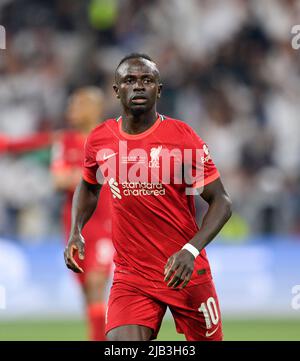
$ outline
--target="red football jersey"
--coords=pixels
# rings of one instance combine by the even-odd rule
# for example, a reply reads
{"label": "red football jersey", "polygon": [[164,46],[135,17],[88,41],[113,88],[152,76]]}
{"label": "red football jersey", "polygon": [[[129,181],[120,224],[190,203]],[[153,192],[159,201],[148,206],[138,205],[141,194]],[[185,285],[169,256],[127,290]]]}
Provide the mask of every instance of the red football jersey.
{"label": "red football jersey", "polygon": [[[51,167],[52,172],[57,172],[63,169],[70,169],[72,170],[81,169],[83,165],[84,155],[84,145],[86,138],[80,132],[74,131],[65,131],[61,136],[60,140],[54,145],[52,162]],[[106,186],[101,189],[99,202],[96,210],[91,218],[84,228],[83,235],[87,239],[87,243],[89,239],[97,239],[104,236],[110,238],[111,236],[111,218],[110,195],[109,188]],[[63,221],[66,241],[68,240],[71,227],[71,215],[73,194],[75,189],[66,192],[66,198],[63,211]]]}
{"label": "red football jersey", "polygon": [[[114,279],[126,277],[127,280],[140,278],[158,288],[167,286],[164,280],[164,267],[169,257],[180,250],[184,244],[190,241],[198,230],[195,218],[194,190],[217,179],[219,174],[210,156],[207,146],[197,134],[184,122],[159,115],[156,121],[149,129],[142,133],[133,135],[122,131],[122,118],[114,119],[109,119],[94,129],[89,136],[85,145],[85,155],[83,173],[84,179],[92,184],[107,182],[111,190],[112,198],[112,240],[116,250],[114,261],[116,266]],[[189,286],[205,282],[212,277],[205,250],[202,251],[195,261],[195,267]]]}

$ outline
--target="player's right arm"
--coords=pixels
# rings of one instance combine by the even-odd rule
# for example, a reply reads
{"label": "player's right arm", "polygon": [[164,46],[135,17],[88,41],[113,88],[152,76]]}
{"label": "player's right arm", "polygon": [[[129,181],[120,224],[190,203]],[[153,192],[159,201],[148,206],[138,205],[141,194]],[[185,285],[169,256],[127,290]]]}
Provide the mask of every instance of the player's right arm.
{"label": "player's right arm", "polygon": [[72,205],[72,223],[69,241],[64,253],[65,262],[68,268],[77,273],[81,273],[84,271],[78,265],[74,259],[74,255],[78,252],[80,259],[84,259],[85,240],[82,235],[82,229],[91,217],[97,206],[99,195],[102,185],[102,183],[97,181],[97,171],[98,167],[94,148],[91,143],[91,134],[87,139],[85,145],[84,152],[83,176],[74,193]]}
{"label": "player's right arm", "polygon": [[101,184],[92,184],[82,179],[78,186],[77,186],[73,197],[72,210],[72,225],[69,240],[64,253],[65,262],[68,268],[77,273],[81,273],[84,271],[78,265],[73,256],[78,252],[79,258],[84,260],[84,255],[85,241],[82,235],[82,230],[85,225],[91,217],[97,206],[99,195],[101,188]]}

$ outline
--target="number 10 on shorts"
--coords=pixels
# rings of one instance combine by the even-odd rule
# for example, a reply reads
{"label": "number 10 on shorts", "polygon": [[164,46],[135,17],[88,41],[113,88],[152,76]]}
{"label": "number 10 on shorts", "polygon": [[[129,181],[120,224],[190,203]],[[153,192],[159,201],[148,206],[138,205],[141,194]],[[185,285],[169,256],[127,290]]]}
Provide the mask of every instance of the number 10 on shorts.
{"label": "number 10 on shorts", "polygon": [[213,297],[209,297],[206,302],[201,303],[200,307],[198,309],[199,312],[203,312],[204,317],[206,324],[206,328],[208,329],[212,328],[212,324],[217,325],[219,321],[219,317],[218,310],[215,300]]}

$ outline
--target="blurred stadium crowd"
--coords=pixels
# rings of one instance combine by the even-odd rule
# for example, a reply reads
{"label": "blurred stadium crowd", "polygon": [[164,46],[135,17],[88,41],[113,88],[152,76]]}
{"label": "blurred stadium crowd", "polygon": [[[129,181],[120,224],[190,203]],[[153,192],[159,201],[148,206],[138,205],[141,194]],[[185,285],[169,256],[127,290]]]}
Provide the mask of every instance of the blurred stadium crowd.
{"label": "blurred stadium crowd", "polygon": [[[119,107],[112,91],[114,70],[122,56],[131,52],[147,52],[160,66],[164,87],[158,111],[188,122],[207,143],[234,203],[235,214],[223,234],[227,239],[244,239],[247,235],[300,234],[300,68],[299,53],[291,48],[291,27],[300,22],[300,2],[296,0],[86,0],[79,1],[64,0],[0,0],[0,24],[5,26],[7,34],[7,49],[0,53],[0,132],[16,138],[44,130],[59,129],[66,127],[64,112],[68,96],[72,90],[84,85],[100,85],[106,94],[106,116],[119,116]],[[48,149],[19,155],[0,155],[0,235],[15,238],[21,237],[32,241],[58,234],[61,196],[54,191],[49,170],[51,151]]]}

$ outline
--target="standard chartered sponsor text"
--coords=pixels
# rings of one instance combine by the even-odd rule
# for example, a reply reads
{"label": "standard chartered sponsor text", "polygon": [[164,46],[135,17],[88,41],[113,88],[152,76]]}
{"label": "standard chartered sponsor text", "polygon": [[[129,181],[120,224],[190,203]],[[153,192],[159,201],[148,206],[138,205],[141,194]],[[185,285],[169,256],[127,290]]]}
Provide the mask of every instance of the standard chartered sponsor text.
{"label": "standard chartered sponsor text", "polygon": [[125,182],[121,183],[123,191],[124,196],[129,196],[131,195],[136,196],[145,195],[143,196],[151,195],[158,196],[165,195],[165,188],[162,183],[158,183],[138,182]]}

